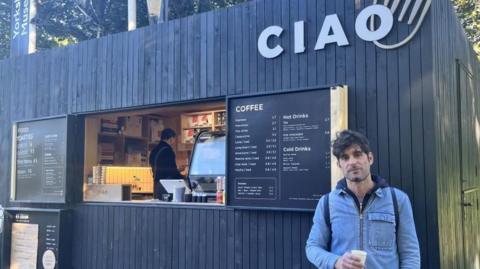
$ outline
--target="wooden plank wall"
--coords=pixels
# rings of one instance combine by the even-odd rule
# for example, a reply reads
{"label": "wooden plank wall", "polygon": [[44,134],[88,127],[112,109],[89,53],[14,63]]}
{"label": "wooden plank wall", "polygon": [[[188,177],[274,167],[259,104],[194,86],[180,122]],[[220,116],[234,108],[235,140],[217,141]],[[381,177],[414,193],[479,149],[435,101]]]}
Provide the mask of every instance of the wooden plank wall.
{"label": "wooden plank wall", "polygon": [[202,269],[245,268],[313,268],[304,257],[303,249],[310,226],[311,214],[274,211],[239,211],[230,209],[182,208],[159,206],[119,206],[89,205],[76,208],[73,247],[74,258],[72,262],[75,268],[197,268]]}
{"label": "wooden plank wall", "polygon": [[[480,103],[480,65],[464,35],[463,29],[455,15],[449,0],[433,1],[432,13],[434,63],[435,129],[435,143],[437,175],[438,210],[441,268],[475,268],[479,266],[478,259],[480,253],[480,212],[478,200],[480,196],[478,192],[469,194],[465,198],[465,202],[470,202],[474,205],[465,209],[465,214],[462,214],[461,198],[462,178],[471,181],[463,187],[480,187],[479,165],[480,143]],[[468,72],[472,83],[469,91],[459,91],[464,87]],[[466,241],[467,249],[463,246],[464,233]],[[464,253],[471,256],[464,262]],[[478,260],[476,265],[468,261],[474,260]],[[463,154],[460,150],[462,143],[464,148]]]}
{"label": "wooden plank wall", "polygon": [[[78,113],[136,107],[242,94],[336,84],[347,84],[349,88],[349,124],[351,128],[365,132],[370,138],[376,159],[373,170],[407,193],[412,201],[421,248],[423,268],[439,268],[435,159],[434,112],[433,104],[432,49],[432,19],[428,16],[421,32],[407,45],[397,50],[386,51],[358,38],[354,30],[354,18],[370,1],[263,0],[246,3],[227,9],[215,11],[140,29],[133,32],[117,34],[58,49],[6,60],[0,63],[0,159],[10,160],[11,127],[12,121],[68,113]],[[126,268],[138,257],[123,236],[130,238],[147,238],[152,235],[136,224],[137,216],[150,215],[187,214],[192,220],[209,219],[211,213],[231,225],[220,233],[226,246],[216,250],[225,261],[240,269],[250,263],[252,268],[277,268],[278,256],[292,262],[302,254],[301,265],[284,268],[307,268],[304,256],[304,240],[307,234],[305,214],[281,212],[233,211],[208,212],[178,209],[135,208],[118,206],[104,207],[78,205],[75,218],[82,223],[74,235],[77,246],[73,255],[83,268],[93,268],[83,264],[121,264]],[[322,51],[313,51],[325,15],[338,13],[351,46],[339,47],[330,44]],[[286,51],[279,57],[267,60],[260,56],[256,48],[258,34],[266,27],[277,23],[285,29],[280,42]],[[302,54],[293,54],[293,22],[305,19],[307,51]],[[2,204],[8,204],[10,169],[10,161],[0,162],[0,195]],[[168,253],[177,254],[180,248],[192,256],[197,250],[188,247],[181,237]],[[94,227],[102,227],[106,233],[115,233],[102,238],[101,244],[93,245],[93,240],[99,236]],[[245,241],[267,244],[264,251],[254,254],[255,246],[241,243]],[[407,25],[395,26],[393,35],[405,33],[411,30]],[[160,238],[177,232],[178,226],[172,226],[166,233],[157,231]],[[246,224],[253,220],[252,225],[257,225],[257,233],[249,233]],[[122,229],[111,228],[119,219],[126,221]],[[171,260],[172,268],[185,268],[178,260]],[[115,255],[108,250],[120,243],[124,248],[114,248]],[[282,241],[271,240],[283,235]],[[102,254],[95,255],[92,248]],[[154,262],[147,256],[147,263]],[[292,244],[287,243],[291,236]]]}

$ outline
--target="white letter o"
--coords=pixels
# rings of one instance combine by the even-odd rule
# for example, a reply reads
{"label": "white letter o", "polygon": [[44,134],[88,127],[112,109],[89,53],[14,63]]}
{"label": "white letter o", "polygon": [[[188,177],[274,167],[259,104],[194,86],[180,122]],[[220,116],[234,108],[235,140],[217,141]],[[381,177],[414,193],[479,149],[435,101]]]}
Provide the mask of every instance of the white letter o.
{"label": "white letter o", "polygon": [[[355,26],[355,30],[357,35],[362,39],[366,41],[377,41],[383,38],[388,35],[391,30],[393,26],[393,16],[390,10],[386,7],[382,5],[372,5],[366,8],[360,12],[356,19]],[[374,15],[377,15],[380,19],[380,25],[378,29],[374,31],[372,31],[367,27],[368,19]]]}

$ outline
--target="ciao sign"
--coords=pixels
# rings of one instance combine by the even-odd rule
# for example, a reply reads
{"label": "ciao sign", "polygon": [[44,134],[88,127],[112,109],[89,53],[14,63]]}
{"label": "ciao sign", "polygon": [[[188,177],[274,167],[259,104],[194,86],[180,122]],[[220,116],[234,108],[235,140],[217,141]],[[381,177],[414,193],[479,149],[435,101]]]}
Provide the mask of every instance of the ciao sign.
{"label": "ciao sign", "polygon": [[[403,46],[412,39],[419,29],[431,4],[431,0],[417,0],[413,6],[409,8],[412,1],[406,0],[401,10],[399,9],[401,1],[394,1],[391,7],[376,4],[376,0],[374,4],[363,9],[358,15],[355,22],[355,31],[357,36],[363,40],[374,43],[377,46],[384,49],[394,49]],[[326,16],[317,39],[315,50],[323,50],[327,44],[335,43],[339,46],[348,46],[349,42],[337,14],[334,14]],[[282,54],[284,50],[280,44],[269,48],[268,41],[272,36],[280,37],[284,29],[276,25],[272,25],[263,30],[259,36],[258,41],[258,50],[261,55],[266,58],[274,58]],[[413,22],[417,22],[409,35],[401,41],[395,44],[384,44],[379,41],[386,37],[390,32],[393,27],[394,19],[394,14],[398,16],[397,21],[401,23],[408,14],[408,25],[412,25]],[[305,21],[298,21],[294,23],[294,53],[303,53],[305,50]],[[375,30],[374,17],[379,18],[379,22]]]}

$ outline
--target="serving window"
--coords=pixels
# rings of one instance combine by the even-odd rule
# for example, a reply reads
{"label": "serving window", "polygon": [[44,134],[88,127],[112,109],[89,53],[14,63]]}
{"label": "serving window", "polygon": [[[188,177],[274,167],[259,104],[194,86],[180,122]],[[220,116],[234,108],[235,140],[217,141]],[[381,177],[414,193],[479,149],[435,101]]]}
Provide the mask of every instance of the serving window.
{"label": "serving window", "polygon": [[[183,202],[198,202],[206,204],[226,204],[233,207],[287,209],[292,210],[313,210],[318,199],[335,185],[340,173],[336,167],[331,165],[332,158],[330,143],[336,132],[347,127],[347,87],[329,87],[230,97],[227,100],[227,110],[224,102],[212,102],[95,114],[62,116],[18,122],[13,125],[11,201],[38,203],[67,203],[81,201],[83,191],[83,201],[117,202],[121,201],[150,202],[168,201]],[[156,147],[161,139],[161,133],[168,128],[173,129],[177,139],[168,139],[169,158],[161,159],[157,158],[156,165],[170,161],[168,168],[176,167],[174,173],[162,173],[157,168],[155,181],[149,161],[149,156],[159,156],[160,147]],[[172,161],[175,152],[175,165]],[[229,129],[227,138],[226,125]]]}
{"label": "serving window", "polygon": [[[85,145],[83,179],[84,183],[83,193],[84,201],[116,202],[120,201],[147,202],[170,201],[174,199],[178,201],[193,201],[194,196],[208,196],[203,199],[194,198],[200,202],[223,203],[216,198],[216,189],[195,193],[190,192],[191,187],[189,181],[185,180],[186,191],[178,198],[172,193],[154,200],[154,183],[152,170],[149,163],[149,158],[152,151],[161,139],[161,134],[164,129],[169,128],[173,129],[177,135],[172,148],[175,153],[177,166],[181,174],[187,179],[189,171],[196,138],[200,133],[207,134],[225,134],[226,123],[225,102],[215,102],[170,106],[139,110],[89,115],[85,116]],[[225,152],[214,159],[210,154],[207,159],[210,164],[215,164],[216,172],[223,171],[222,175],[217,173],[208,180],[218,181],[224,180],[225,168]],[[202,157],[197,155],[194,170],[202,169]],[[209,147],[209,143],[201,143],[201,147]],[[170,188],[174,182],[167,182]],[[219,165],[224,167],[219,169]]]}

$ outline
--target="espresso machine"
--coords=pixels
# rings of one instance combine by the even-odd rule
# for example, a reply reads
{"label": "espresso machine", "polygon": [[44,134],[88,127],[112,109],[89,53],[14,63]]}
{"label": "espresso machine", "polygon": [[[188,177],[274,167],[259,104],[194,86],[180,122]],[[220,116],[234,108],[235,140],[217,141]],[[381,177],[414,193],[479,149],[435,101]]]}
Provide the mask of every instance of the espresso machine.
{"label": "espresso machine", "polygon": [[188,176],[188,180],[192,191],[193,201],[201,199],[202,202],[210,202],[218,200],[217,195],[219,191],[223,193],[225,180],[226,166],[226,135],[224,131],[203,131],[197,135],[191,156],[190,166]]}

